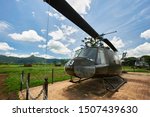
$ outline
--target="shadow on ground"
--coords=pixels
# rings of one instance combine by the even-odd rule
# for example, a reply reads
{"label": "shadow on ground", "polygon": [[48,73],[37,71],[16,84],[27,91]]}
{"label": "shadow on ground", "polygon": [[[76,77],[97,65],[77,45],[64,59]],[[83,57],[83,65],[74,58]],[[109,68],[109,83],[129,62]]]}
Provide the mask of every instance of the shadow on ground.
{"label": "shadow on ground", "polygon": [[104,86],[103,81],[104,80],[98,79],[88,79],[90,80],[82,81],[84,82],[74,84],[68,87],[65,91],[65,92],[64,96],[68,97],[71,100],[76,100],[74,99],[79,100],[83,99],[87,100],[85,99],[91,100],[96,98],[94,97],[100,96],[98,97],[102,97],[108,92]]}

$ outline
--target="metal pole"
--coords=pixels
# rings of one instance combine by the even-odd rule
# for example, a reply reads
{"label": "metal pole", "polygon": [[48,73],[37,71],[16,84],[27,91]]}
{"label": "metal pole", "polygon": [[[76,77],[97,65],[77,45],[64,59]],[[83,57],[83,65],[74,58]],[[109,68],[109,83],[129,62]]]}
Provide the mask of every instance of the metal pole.
{"label": "metal pole", "polygon": [[54,69],[52,67],[52,85],[54,81]]}
{"label": "metal pole", "polygon": [[29,100],[29,90],[30,78],[30,73],[28,73],[27,80],[27,86],[28,84],[26,91],[26,100]]}

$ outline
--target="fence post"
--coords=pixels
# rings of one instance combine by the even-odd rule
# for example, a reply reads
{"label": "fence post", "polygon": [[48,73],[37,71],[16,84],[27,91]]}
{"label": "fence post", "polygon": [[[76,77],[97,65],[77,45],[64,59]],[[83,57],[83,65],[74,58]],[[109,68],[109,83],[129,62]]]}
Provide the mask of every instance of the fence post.
{"label": "fence post", "polygon": [[45,78],[44,87],[43,88],[45,93],[43,98],[44,100],[48,99],[48,78]]}
{"label": "fence post", "polygon": [[54,69],[52,67],[52,85],[54,81]]}
{"label": "fence post", "polygon": [[23,70],[21,74],[21,78],[20,81],[21,79],[20,86],[20,91],[22,91],[23,83],[24,76],[24,72]]}
{"label": "fence post", "polygon": [[26,95],[26,100],[29,100],[29,90],[30,78],[30,73],[29,72],[27,78],[27,82],[26,86],[27,84]]}
{"label": "fence post", "polygon": [[73,78],[74,77],[70,76],[70,82],[73,82]]}

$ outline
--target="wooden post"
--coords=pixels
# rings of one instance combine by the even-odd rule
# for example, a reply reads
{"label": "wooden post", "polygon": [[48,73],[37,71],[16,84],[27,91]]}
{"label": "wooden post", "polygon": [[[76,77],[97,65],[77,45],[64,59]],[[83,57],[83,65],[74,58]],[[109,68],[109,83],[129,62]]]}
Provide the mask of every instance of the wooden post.
{"label": "wooden post", "polygon": [[44,87],[43,86],[45,93],[43,100],[44,98],[44,100],[48,99],[48,78],[45,78]]}
{"label": "wooden post", "polygon": [[54,69],[52,67],[52,85],[54,81]]}
{"label": "wooden post", "polygon": [[21,79],[20,86],[20,91],[22,91],[23,83],[24,76],[24,72],[23,70],[21,74],[21,78],[20,81]]}
{"label": "wooden post", "polygon": [[27,84],[28,86],[26,90],[26,100],[29,100],[29,90],[30,78],[30,73],[28,73],[27,80]]}

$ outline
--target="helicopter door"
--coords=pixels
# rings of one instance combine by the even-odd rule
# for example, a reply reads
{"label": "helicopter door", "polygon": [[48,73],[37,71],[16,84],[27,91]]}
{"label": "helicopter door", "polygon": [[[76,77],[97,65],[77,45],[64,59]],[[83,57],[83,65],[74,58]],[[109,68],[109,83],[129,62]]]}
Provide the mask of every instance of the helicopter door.
{"label": "helicopter door", "polygon": [[102,64],[102,65],[106,64],[106,59],[104,54],[104,50],[103,52],[100,48],[98,51],[97,58],[97,64]]}
{"label": "helicopter door", "polygon": [[120,73],[121,69],[120,71],[121,67],[121,63],[120,65],[119,56],[118,58],[117,53],[110,51],[108,51],[109,64],[109,68],[108,72],[110,75],[114,75]]}
{"label": "helicopter door", "polygon": [[98,49],[97,57],[96,64],[97,62],[96,69],[96,74],[102,74],[100,75],[107,74],[108,70],[108,64],[105,62],[107,62],[106,59],[104,52],[104,49]]}

